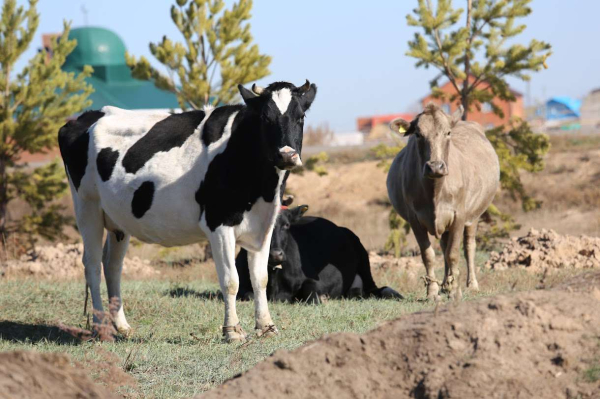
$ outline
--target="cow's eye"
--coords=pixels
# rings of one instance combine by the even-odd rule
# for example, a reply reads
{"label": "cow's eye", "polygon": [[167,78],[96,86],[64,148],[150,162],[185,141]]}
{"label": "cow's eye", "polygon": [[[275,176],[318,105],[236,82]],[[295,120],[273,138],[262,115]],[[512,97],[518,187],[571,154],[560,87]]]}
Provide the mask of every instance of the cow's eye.
{"label": "cow's eye", "polygon": [[290,227],[290,225],[288,224],[284,224],[283,227],[284,230],[288,230]]}
{"label": "cow's eye", "polygon": [[418,138],[422,138],[422,136],[419,131],[420,130],[415,130],[414,135]]}
{"label": "cow's eye", "polygon": [[451,134],[451,131],[448,131],[447,134],[448,138]]}
{"label": "cow's eye", "polygon": [[298,123],[303,123],[306,115],[304,114],[298,119]]}

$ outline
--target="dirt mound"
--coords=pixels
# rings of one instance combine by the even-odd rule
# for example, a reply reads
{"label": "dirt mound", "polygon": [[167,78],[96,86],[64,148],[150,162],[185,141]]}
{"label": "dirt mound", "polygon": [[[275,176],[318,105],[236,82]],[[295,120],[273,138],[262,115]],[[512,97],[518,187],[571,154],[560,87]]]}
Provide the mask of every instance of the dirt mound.
{"label": "dirt mound", "polygon": [[[3,265],[0,265],[0,276],[4,271],[4,275],[8,277],[17,276],[29,276],[45,278],[67,279],[72,278],[82,278],[84,275],[84,268],[82,262],[83,248],[83,244],[64,244],[60,243],[54,246],[46,246],[38,247],[35,252],[31,251],[21,257],[17,260],[10,260]],[[146,278],[158,275],[160,272],[152,267],[149,261],[141,259],[137,257],[125,258],[123,270],[123,275],[133,278]]]}
{"label": "dirt mound", "polygon": [[117,396],[109,392],[103,387],[92,382],[85,370],[72,367],[67,356],[60,354],[51,354],[21,351],[0,353],[0,399],[9,399],[25,398],[30,399],[45,398],[76,398],[81,399],[90,398],[117,398]]}
{"label": "dirt mound", "polygon": [[488,261],[486,267],[500,270],[512,267],[526,267],[529,271],[538,272],[546,269],[567,268],[600,268],[600,238],[584,236],[577,237],[557,234],[554,230],[539,230],[531,229],[526,236],[513,239],[506,244],[500,253],[492,252]]}
{"label": "dirt mound", "polygon": [[[239,398],[274,397],[299,398],[456,398],[464,397],[507,398],[600,398],[600,288],[587,285],[588,289],[575,294],[566,289],[528,292],[496,297],[474,302],[449,303],[437,311],[419,312],[388,323],[364,335],[344,333],[330,335],[291,352],[281,350],[246,373],[205,394],[202,398],[220,398],[224,395]],[[587,280],[597,285],[600,272],[593,272]]]}

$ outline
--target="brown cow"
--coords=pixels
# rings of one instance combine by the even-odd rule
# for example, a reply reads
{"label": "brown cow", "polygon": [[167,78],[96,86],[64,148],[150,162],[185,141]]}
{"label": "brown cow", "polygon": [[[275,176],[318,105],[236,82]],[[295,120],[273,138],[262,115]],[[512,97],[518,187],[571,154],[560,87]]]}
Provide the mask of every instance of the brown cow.
{"label": "brown cow", "polygon": [[388,195],[395,209],[410,225],[418,242],[426,269],[427,298],[434,299],[438,296],[439,285],[434,272],[435,255],[427,233],[440,239],[445,259],[445,272],[442,289],[452,296],[460,290],[458,277],[459,251],[461,238],[464,234],[464,250],[468,268],[467,287],[478,289],[474,266],[476,228],[479,218],[491,203],[499,185],[499,161],[494,149],[487,139],[481,126],[477,123],[460,121],[463,111],[462,106],[451,117],[431,102],[411,123],[400,118],[391,121],[390,128],[409,137],[408,144],[394,159],[387,178]]}

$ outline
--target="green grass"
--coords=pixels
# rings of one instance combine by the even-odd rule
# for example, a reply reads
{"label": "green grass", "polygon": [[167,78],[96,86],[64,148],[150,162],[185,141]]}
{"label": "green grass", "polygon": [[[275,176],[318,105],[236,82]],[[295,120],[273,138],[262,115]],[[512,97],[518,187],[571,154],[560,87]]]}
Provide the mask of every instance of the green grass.
{"label": "green grass", "polygon": [[[34,350],[46,352],[65,352],[81,367],[85,368],[95,380],[129,397],[179,398],[198,394],[251,367],[279,349],[294,349],[325,334],[335,332],[365,332],[387,321],[422,309],[431,309],[432,305],[418,300],[424,296],[424,286],[417,280],[408,280],[396,271],[378,272],[375,278],[383,284],[389,284],[408,296],[405,301],[362,300],[331,300],[319,306],[272,303],[270,309],[274,320],[280,331],[277,337],[266,339],[253,339],[243,345],[222,343],[220,328],[223,316],[223,302],[208,296],[219,288],[214,283],[198,281],[172,283],[164,280],[123,282],[123,292],[127,317],[134,330],[134,337],[113,342],[80,342],[56,327],[60,323],[70,326],[85,327],[86,319],[83,315],[84,285],[83,281],[65,282],[18,280],[0,282],[0,351],[19,350]],[[466,293],[463,299],[468,300],[501,292],[534,288],[539,283],[540,277],[521,271],[494,272],[481,270],[479,276],[482,291],[476,294]],[[253,302],[238,303],[238,311],[242,325],[247,332],[253,331]],[[133,386],[119,386],[126,373],[136,379]],[[557,281],[562,279],[559,274],[551,278]]]}
{"label": "green grass", "polygon": [[592,383],[600,380],[600,362],[597,362],[590,367],[584,371],[584,381]]}
{"label": "green grass", "polygon": [[[128,320],[135,330],[133,338],[112,343],[79,342],[55,327],[59,322],[70,326],[85,327],[86,319],[83,315],[84,286],[83,282],[41,282],[18,280],[2,283],[0,299],[0,334],[0,351],[22,349],[52,352],[67,352],[75,361],[88,365],[93,374],[101,374],[94,363],[105,362],[105,350],[114,353],[113,362],[119,367],[124,366],[126,357],[131,353],[127,368],[137,382],[137,387],[124,389],[140,393],[144,397],[159,397],[164,398],[187,397],[208,389],[249,368],[278,349],[293,349],[326,333],[343,331],[364,332],[387,320],[422,309],[428,305],[415,301],[401,303],[390,301],[329,301],[322,306],[270,304],[272,315],[281,332],[278,337],[267,339],[253,339],[244,347],[222,343],[220,330],[223,314],[223,301],[203,298],[203,292],[214,292],[217,286],[200,282],[187,283],[183,291],[181,286],[162,281],[136,281],[123,283],[123,292]],[[246,331],[253,331],[253,302],[237,304],[241,322]],[[172,296],[170,291],[185,292],[187,296]]]}

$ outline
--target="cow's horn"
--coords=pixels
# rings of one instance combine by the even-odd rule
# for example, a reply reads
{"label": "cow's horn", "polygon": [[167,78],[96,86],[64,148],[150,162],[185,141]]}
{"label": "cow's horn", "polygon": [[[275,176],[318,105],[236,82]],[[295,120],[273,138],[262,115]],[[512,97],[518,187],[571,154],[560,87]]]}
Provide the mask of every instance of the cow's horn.
{"label": "cow's horn", "polygon": [[308,79],[306,79],[306,81],[304,85],[299,88],[299,90],[302,94],[303,93],[307,92],[310,88],[311,85]]}
{"label": "cow's horn", "polygon": [[264,92],[265,89],[262,87],[255,84],[252,85],[252,90],[255,94],[260,95]]}

